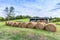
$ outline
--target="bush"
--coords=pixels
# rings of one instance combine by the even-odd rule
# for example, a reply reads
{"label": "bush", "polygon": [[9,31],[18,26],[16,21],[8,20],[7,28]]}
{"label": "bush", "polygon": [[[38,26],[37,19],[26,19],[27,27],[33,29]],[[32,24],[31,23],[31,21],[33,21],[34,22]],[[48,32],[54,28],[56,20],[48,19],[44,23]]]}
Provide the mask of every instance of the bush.
{"label": "bush", "polygon": [[49,21],[53,22],[60,22],[60,18],[55,18]]}
{"label": "bush", "polygon": [[14,17],[8,16],[10,17],[6,17],[5,20],[14,20],[16,18]]}
{"label": "bush", "polygon": [[0,21],[4,21],[5,19],[2,17],[0,17]]}
{"label": "bush", "polygon": [[24,16],[20,15],[21,16],[16,16],[15,19],[21,19],[26,18],[30,18],[30,16],[26,15],[28,16]]}
{"label": "bush", "polygon": [[0,16],[0,21],[4,21],[11,20],[19,19],[30,18],[30,16],[26,15],[28,16],[24,16],[20,15],[19,16],[13,17],[10,16],[5,18],[1,17]]}

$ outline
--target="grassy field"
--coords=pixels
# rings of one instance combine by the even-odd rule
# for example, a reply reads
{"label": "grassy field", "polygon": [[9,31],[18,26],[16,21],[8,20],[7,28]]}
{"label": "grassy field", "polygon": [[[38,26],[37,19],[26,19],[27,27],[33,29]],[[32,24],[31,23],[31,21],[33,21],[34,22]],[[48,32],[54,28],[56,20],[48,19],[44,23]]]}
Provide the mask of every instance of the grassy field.
{"label": "grassy field", "polygon": [[[57,24],[57,31],[55,32],[50,32],[42,30],[32,29],[23,28],[19,28],[8,26],[5,25],[5,22],[0,22],[0,40],[60,40],[60,25]],[[30,20],[28,19],[21,19],[17,20],[11,20],[14,21],[21,22],[19,21],[27,22]],[[57,23],[59,23],[58,21]],[[56,23],[55,22],[55,24],[56,24]]]}

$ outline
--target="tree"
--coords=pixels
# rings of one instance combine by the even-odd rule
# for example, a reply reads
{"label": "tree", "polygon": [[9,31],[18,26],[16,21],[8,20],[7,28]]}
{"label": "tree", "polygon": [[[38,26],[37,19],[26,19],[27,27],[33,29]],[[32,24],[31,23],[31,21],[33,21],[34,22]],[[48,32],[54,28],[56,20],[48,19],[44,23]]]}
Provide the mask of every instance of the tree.
{"label": "tree", "polygon": [[8,13],[9,11],[7,6],[4,11],[6,12],[4,12],[6,16],[10,15]]}
{"label": "tree", "polygon": [[10,10],[7,6],[4,11],[5,11],[6,17],[7,20],[14,19],[15,14],[14,13],[15,8],[14,7],[10,7]]}

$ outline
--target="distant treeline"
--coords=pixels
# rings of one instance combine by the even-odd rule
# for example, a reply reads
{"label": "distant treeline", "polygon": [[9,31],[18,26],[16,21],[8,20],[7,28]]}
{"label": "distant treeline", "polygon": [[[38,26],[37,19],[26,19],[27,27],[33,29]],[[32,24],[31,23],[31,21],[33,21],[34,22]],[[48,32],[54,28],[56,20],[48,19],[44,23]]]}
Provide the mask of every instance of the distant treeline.
{"label": "distant treeline", "polygon": [[[5,17],[7,18],[0,17],[0,21],[4,21],[11,20],[20,19],[31,18],[32,18],[32,17],[28,15],[24,16],[25,15],[18,15],[20,16],[10,17]],[[48,18],[50,19],[50,22],[60,22],[60,18],[56,17],[52,18],[53,17]],[[37,18],[39,17],[35,16],[33,16]]]}
{"label": "distant treeline", "polygon": [[7,18],[0,17],[0,21],[4,21],[11,20],[20,19],[31,18],[31,16],[25,15],[27,16],[20,15],[19,16],[11,17],[5,17]]}
{"label": "distant treeline", "polygon": [[52,18],[50,18],[50,21],[53,22],[60,22],[60,18],[56,17]]}

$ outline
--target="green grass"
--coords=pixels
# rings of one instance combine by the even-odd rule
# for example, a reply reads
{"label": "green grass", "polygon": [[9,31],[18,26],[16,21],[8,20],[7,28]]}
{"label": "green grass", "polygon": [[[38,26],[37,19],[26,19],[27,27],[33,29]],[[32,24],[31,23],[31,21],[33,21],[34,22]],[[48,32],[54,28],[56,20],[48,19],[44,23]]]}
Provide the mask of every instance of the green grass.
{"label": "green grass", "polygon": [[53,22],[57,25],[60,25],[60,22]]}
{"label": "green grass", "polygon": [[[24,28],[20,28],[8,26],[5,25],[5,22],[0,22],[0,40],[60,40],[60,25],[57,25],[57,31],[55,32],[50,32],[43,30],[32,29]],[[19,21],[27,22],[30,20],[28,19],[20,19],[18,20],[12,20],[15,21],[21,22]]]}
{"label": "green grass", "polygon": [[13,20],[11,21],[22,22],[29,22],[29,19],[27,17],[26,19],[21,19]]}

